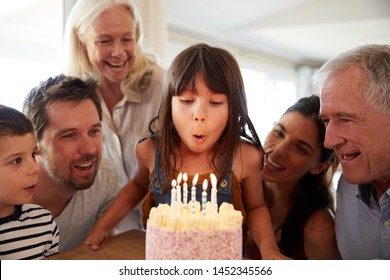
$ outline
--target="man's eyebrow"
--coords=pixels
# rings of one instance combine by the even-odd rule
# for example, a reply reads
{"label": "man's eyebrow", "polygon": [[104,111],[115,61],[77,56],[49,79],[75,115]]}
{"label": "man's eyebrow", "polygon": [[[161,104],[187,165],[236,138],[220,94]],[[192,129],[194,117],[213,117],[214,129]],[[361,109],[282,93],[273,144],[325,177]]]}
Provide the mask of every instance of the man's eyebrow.
{"label": "man's eyebrow", "polygon": [[[76,131],[79,130],[75,127],[69,127],[71,128],[66,128],[59,130],[54,134],[58,135],[63,134]],[[103,123],[99,122],[91,126],[91,128],[102,128],[102,124]]]}
{"label": "man's eyebrow", "polygon": [[55,134],[55,135],[59,135],[67,133],[76,131],[78,129],[74,128],[65,128],[63,129],[57,130]]}
{"label": "man's eyebrow", "polygon": [[[353,118],[357,118],[359,117],[355,114],[352,114],[344,112],[336,112],[334,115],[337,117],[344,117]],[[320,119],[327,118],[329,117],[325,116],[321,113],[319,113],[318,118]]]}
{"label": "man's eyebrow", "polygon": [[97,127],[102,127],[102,123],[100,122],[99,122],[94,125],[92,126]]}

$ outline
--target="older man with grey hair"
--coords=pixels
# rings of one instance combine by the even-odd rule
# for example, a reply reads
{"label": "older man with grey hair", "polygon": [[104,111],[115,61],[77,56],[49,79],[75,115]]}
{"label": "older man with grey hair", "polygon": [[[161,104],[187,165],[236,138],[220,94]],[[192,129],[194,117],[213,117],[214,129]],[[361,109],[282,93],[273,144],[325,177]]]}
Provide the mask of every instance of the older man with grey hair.
{"label": "older man with grey hair", "polygon": [[342,172],[337,189],[336,234],[338,246],[343,259],[390,259],[390,45],[365,45],[346,52],[330,60],[321,67],[313,77],[314,84],[320,89],[321,105],[321,117],[326,126],[326,134],[324,144],[327,148],[333,148],[341,163]]}

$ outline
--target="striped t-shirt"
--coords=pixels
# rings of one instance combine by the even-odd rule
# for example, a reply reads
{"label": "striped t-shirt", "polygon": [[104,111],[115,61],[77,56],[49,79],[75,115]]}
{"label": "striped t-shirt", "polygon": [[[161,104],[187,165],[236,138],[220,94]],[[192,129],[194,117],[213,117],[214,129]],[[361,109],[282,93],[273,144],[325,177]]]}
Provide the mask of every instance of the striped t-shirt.
{"label": "striped t-shirt", "polygon": [[50,212],[42,207],[34,204],[26,204],[22,205],[16,205],[14,214],[0,219],[0,260],[35,259],[42,259],[58,252],[59,234],[58,228]]}

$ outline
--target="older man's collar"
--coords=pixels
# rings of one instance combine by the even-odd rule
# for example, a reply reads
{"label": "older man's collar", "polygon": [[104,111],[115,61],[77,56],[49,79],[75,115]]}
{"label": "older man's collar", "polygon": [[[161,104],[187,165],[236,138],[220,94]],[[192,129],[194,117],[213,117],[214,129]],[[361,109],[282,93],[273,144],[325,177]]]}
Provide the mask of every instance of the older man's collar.
{"label": "older man's collar", "polygon": [[356,196],[363,201],[366,205],[370,206],[370,200],[372,196],[373,192],[373,187],[371,184],[367,183],[368,184],[362,184],[358,185],[356,192]]}

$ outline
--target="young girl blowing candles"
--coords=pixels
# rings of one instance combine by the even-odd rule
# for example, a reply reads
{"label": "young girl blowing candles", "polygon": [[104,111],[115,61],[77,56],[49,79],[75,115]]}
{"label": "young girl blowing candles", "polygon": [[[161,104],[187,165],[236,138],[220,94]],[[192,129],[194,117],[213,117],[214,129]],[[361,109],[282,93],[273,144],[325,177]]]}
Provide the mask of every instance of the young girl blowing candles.
{"label": "young girl blowing candles", "polygon": [[[280,259],[285,257],[279,252],[272,229],[269,212],[264,202],[262,185],[262,173],[263,151],[259,140],[248,115],[244,85],[238,64],[232,55],[223,49],[203,44],[197,44],[182,51],[174,60],[168,71],[164,91],[164,95],[158,116],[150,123],[149,129],[152,134],[139,142],[136,147],[137,169],[134,177],[124,187],[106,213],[95,226],[86,240],[93,250],[97,250],[100,243],[123,217],[146,195],[144,206],[144,222],[146,222],[151,208],[161,203],[171,203],[172,180],[177,178],[180,172],[188,173],[188,183],[192,182],[195,175],[200,174],[197,180],[200,184],[196,186],[197,200],[201,201],[202,183],[212,173],[217,176],[217,194],[218,206],[223,202],[232,203],[235,209],[243,212],[244,224],[248,227],[258,246],[264,259]],[[207,192],[210,197],[210,183]],[[250,130],[250,136],[246,132],[246,128]]]}

